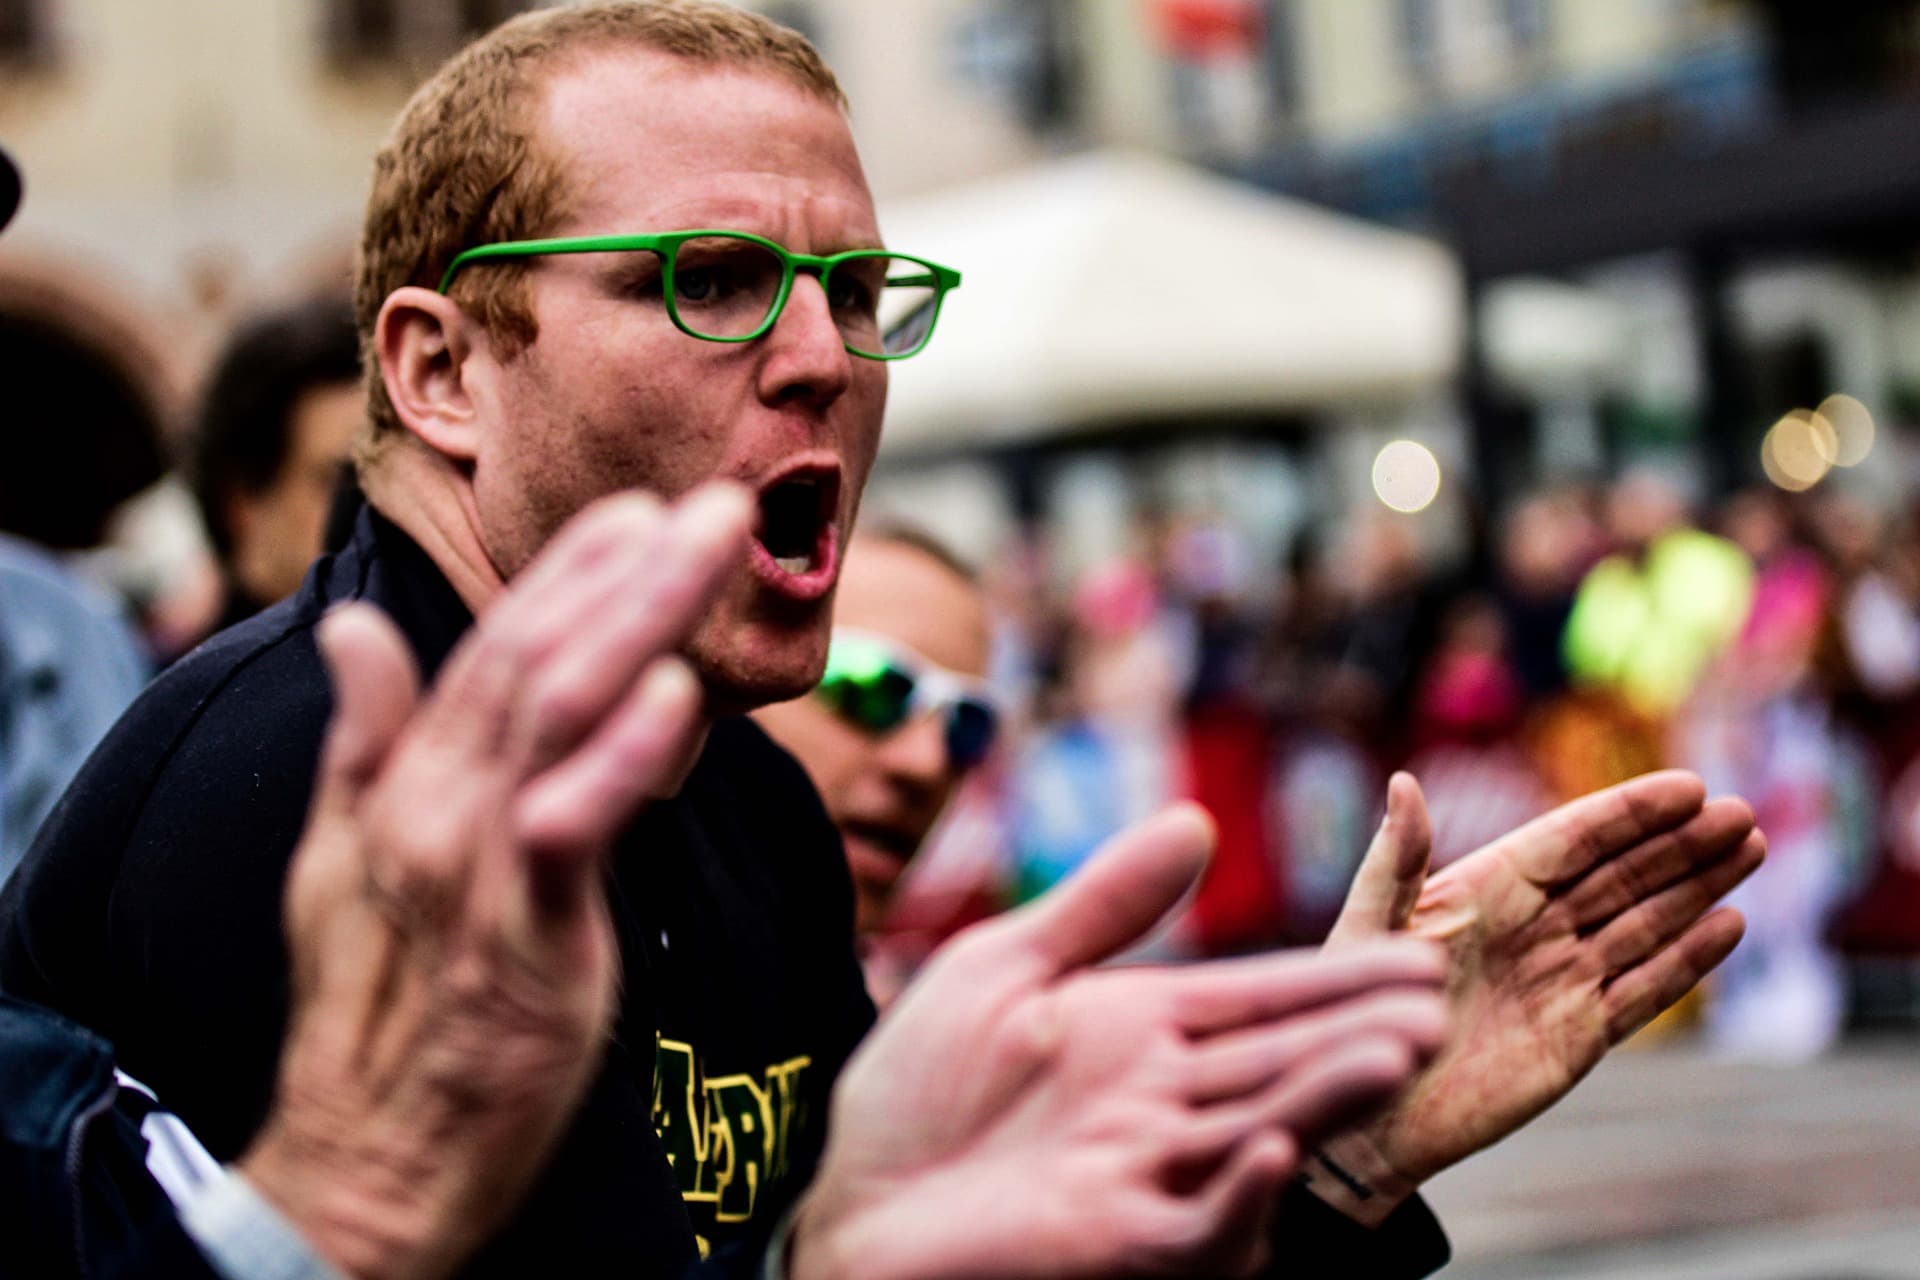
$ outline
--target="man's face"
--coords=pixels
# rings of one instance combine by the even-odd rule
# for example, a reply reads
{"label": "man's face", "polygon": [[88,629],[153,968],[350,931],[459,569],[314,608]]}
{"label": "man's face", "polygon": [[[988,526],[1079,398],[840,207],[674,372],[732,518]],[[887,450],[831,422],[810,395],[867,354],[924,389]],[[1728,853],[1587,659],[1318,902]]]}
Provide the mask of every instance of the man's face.
{"label": "man's face", "polygon": [[[807,690],[823,665],[839,558],[877,447],[887,385],[886,365],[846,353],[817,280],[801,275],[773,331],[752,343],[724,344],[696,340],[673,327],[660,296],[658,261],[647,254],[587,254],[532,259],[529,277],[539,338],[513,359],[470,361],[480,440],[472,481],[482,539],[495,566],[508,577],[526,563],[559,525],[596,497],[631,488],[671,500],[710,478],[739,480],[791,519],[802,509],[811,556],[777,560],[756,542],[687,648],[718,710],[740,709]],[[756,232],[798,252],[820,254],[881,244],[871,199],[846,121],[836,107],[764,72],[708,68],[648,51],[618,50],[590,56],[553,73],[540,114],[538,145],[565,174],[567,217],[541,234],[571,236],[715,228]]]}
{"label": "man's face", "polygon": [[[878,736],[849,723],[814,696],[761,709],[757,718],[806,768],[843,836],[856,891],[856,927],[863,933],[879,926],[897,880],[940,814],[961,775],[949,759],[941,720],[929,713]],[[984,675],[990,630],[981,590],[920,549],[893,541],[856,541],[840,586],[834,624],[883,636],[919,658],[971,678]]]}
{"label": "man's face", "polygon": [[259,492],[237,494],[231,499],[228,522],[233,534],[232,569],[241,587],[256,600],[267,604],[294,593],[312,560],[321,553],[328,507],[354,439],[364,421],[364,392],[358,380],[312,386],[297,397],[289,414],[286,457],[270,485]]}

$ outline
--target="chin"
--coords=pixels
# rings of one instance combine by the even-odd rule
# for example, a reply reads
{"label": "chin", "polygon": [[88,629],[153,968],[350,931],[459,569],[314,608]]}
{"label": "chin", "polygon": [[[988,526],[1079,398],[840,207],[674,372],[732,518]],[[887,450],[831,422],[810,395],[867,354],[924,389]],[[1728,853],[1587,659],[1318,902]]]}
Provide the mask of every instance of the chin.
{"label": "chin", "polygon": [[697,635],[688,654],[705,688],[711,711],[717,715],[743,714],[765,705],[797,699],[811,691],[823,674],[830,630],[823,615],[822,620],[797,627],[734,623],[726,628],[726,645],[703,643],[706,637]]}

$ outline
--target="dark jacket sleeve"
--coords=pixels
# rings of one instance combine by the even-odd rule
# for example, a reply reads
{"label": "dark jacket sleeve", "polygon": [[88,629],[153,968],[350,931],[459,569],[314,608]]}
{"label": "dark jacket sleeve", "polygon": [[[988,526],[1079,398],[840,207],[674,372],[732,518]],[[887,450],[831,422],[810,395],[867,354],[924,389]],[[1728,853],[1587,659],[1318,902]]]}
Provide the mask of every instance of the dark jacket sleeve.
{"label": "dark jacket sleeve", "polygon": [[1282,1197],[1273,1228],[1274,1260],[1268,1275],[1309,1280],[1319,1277],[1366,1277],[1370,1280],[1417,1280],[1439,1270],[1450,1260],[1450,1245],[1438,1221],[1420,1196],[1411,1197],[1377,1228],[1367,1228],[1339,1212],[1304,1187],[1296,1184]]}
{"label": "dark jacket sleeve", "polygon": [[0,996],[0,1203],[10,1226],[0,1256],[0,1274],[48,1280],[217,1280],[215,1272],[187,1237],[163,1191],[147,1171],[138,1120],[118,1107],[111,1049],[102,1039],[36,1005]]}

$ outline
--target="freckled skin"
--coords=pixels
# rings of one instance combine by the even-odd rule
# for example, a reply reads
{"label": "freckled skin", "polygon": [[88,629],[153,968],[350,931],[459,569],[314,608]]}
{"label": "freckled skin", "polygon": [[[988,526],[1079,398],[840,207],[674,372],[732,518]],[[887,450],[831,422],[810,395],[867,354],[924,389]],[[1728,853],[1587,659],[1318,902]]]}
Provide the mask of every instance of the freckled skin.
{"label": "freckled skin", "polygon": [[[658,298],[627,291],[617,254],[534,258],[530,278],[538,339],[511,359],[468,362],[481,436],[471,480],[485,552],[504,577],[515,573],[565,520],[597,497],[632,487],[671,501],[706,479],[729,476],[753,487],[800,459],[835,462],[842,468],[838,523],[843,546],[878,444],[887,384],[886,365],[850,356],[842,346],[817,280],[801,277],[772,333],[751,344],[699,342],[674,328]],[[706,68],[651,51],[618,49],[584,58],[554,76],[539,114],[541,138],[570,178],[566,218],[541,233],[556,236],[651,232],[714,226],[763,234],[798,252],[821,254],[881,243],[872,202],[845,118],[837,108],[778,78],[751,71]],[[810,689],[824,664],[832,599],[799,603],[768,590],[743,561],[687,648],[717,711],[739,710]]]}
{"label": "freckled skin", "polygon": [[[856,890],[856,927],[862,934],[878,928],[908,857],[924,840],[961,778],[948,762],[939,718],[926,715],[876,736],[846,722],[816,698],[806,697],[761,709],[756,718],[805,766],[842,834]],[[981,590],[921,550],[902,543],[857,539],[849,552],[840,587],[834,622],[887,637],[924,659],[970,678],[985,675],[990,631]]]}

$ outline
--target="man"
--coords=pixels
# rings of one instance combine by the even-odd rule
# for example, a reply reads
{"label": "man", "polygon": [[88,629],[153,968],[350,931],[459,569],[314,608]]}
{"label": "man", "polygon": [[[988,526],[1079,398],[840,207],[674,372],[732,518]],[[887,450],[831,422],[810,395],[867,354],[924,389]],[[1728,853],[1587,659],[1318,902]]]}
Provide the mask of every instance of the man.
{"label": "man", "polygon": [[[546,10],[516,21],[455,59],[416,96],[379,159],[358,290],[363,337],[378,365],[361,471],[371,510],[296,598],[215,639],[157,684],[96,755],[0,908],[0,982],[111,1035],[126,1068],[156,1089],[224,1160],[244,1152],[267,1116],[289,991],[277,906],[294,842],[329,794],[312,788],[331,700],[316,630],[334,604],[364,599],[391,614],[421,670],[468,703],[537,668],[513,701],[540,714],[480,725],[483,748],[545,761],[588,733],[611,701],[609,757],[666,739],[678,752],[656,799],[616,844],[599,938],[617,938],[621,1006],[584,1103],[518,1215],[472,1259],[472,1274],[525,1275],[563,1264],[583,1272],[678,1276],[706,1253],[751,1259],[817,1164],[816,1193],[795,1212],[790,1260],[796,1276],[1241,1271],[1263,1256],[1266,1225],[1303,1142],[1400,1083],[1434,1044],[1430,1010],[1354,998],[1426,982],[1416,957],[1224,967],[1193,976],[1082,974],[1190,881],[1206,832],[1179,814],[1128,837],[1134,855],[1064,908],[970,938],[891,1042],[848,1072],[843,1095],[857,1104],[822,1154],[829,1089],[872,1018],[850,951],[850,896],[836,839],[798,767],[731,712],[803,691],[819,674],[840,547],[875,448],[894,331],[877,331],[877,227],[831,76],[798,38],[724,6],[687,3]],[[443,763],[391,798],[405,851],[495,849],[501,865],[532,865],[534,924],[554,905],[542,868],[622,776],[604,762],[502,809],[501,777]],[[658,546],[601,538],[548,575],[531,562],[560,526],[597,497],[631,489],[679,499],[715,477],[752,491],[760,531],[714,592]],[[483,1115],[396,1107],[366,1176],[382,1193],[317,1208],[372,1245],[418,1239],[416,1167]],[[698,679],[698,712],[672,728],[617,653],[680,651]],[[512,577],[526,591],[567,588],[469,663],[447,655]],[[1326,1211],[1307,1204],[1320,1247],[1380,1249],[1427,1270],[1437,1249],[1424,1218],[1350,1243]],[[386,920],[426,929],[455,908],[443,889],[369,884]],[[649,237],[651,250],[530,257],[503,242],[563,234]],[[463,1070],[507,1071],[513,1045],[474,1039],[444,1063],[442,1086],[457,1102]],[[409,1042],[347,1039],[337,1061],[402,1062]],[[985,1135],[975,1154],[1000,1176],[959,1178],[954,1140]],[[382,964],[393,944],[348,933],[342,947]],[[299,1023],[281,1086],[303,1095]],[[965,1201],[996,1209],[990,1231],[951,1211]],[[323,1125],[294,1144],[325,1160],[333,1144]],[[906,281],[944,280],[939,267],[901,260]],[[949,1209],[927,1214],[927,1186],[953,1188]],[[742,328],[727,309],[745,296],[764,303]],[[718,224],[756,237],[666,236]],[[596,619],[592,644],[545,662]],[[1007,1181],[1019,1169],[1053,1171],[1030,1189]],[[684,500],[713,526],[712,498]],[[923,338],[933,310],[906,311]]]}
{"label": "man", "polygon": [[[585,1087],[610,1018],[614,951],[599,872],[611,835],[680,760],[699,713],[695,678],[660,647],[682,637],[741,554],[748,510],[740,495],[706,491],[664,517],[643,498],[598,504],[546,550],[546,574],[529,574],[452,655],[435,696],[420,700],[404,640],[370,608],[348,605],[315,629],[339,698],[286,904],[297,997],[274,1112],[237,1168],[223,1172],[142,1087],[114,1076],[109,1046],[46,1011],[0,996],[0,1197],[22,1212],[7,1243],[9,1264],[37,1275],[333,1276],[329,1260],[360,1275],[442,1276],[513,1206]],[[1439,1008],[1418,989],[1439,976],[1429,958],[1402,950],[1345,962],[1171,976],[1075,973],[1152,923],[1199,870],[1204,830],[1180,816],[1138,835],[1045,908],[979,933],[925,989],[927,1013],[871,1040],[843,1092],[836,1156],[816,1184],[805,1237],[786,1251],[794,1275],[868,1275],[922,1255],[991,1272],[993,1231],[925,1251],[959,1193],[1004,1187],[1003,1161],[1070,1160],[1055,1185],[1072,1186],[1084,1238],[1101,1242],[1106,1213],[1157,1214],[1157,1233],[1132,1231],[1150,1262],[1238,1255],[1194,1250],[1230,1238],[1212,1230],[1292,1158],[1261,1133],[1207,1198],[1160,1193],[1119,1164],[1086,1160],[1087,1115],[1166,1101],[1179,1063],[1231,1075],[1262,1015],[1230,1016],[1233,1001],[1300,1010],[1262,1056],[1320,1059],[1297,1079],[1272,1060],[1255,1073],[1282,1085],[1246,1118],[1329,1115],[1390,1087],[1437,1042]],[[584,561],[622,546],[654,571],[622,611],[594,608],[537,655],[523,649],[525,633],[594,588]],[[557,703],[528,696],[587,655],[604,676],[598,701]],[[976,1054],[971,1109],[957,1117],[938,1074],[961,1042]],[[1068,1065],[1079,1083],[1054,1119],[1010,1104]],[[1035,1060],[1031,1016],[1040,1001],[1074,1052]],[[999,1234],[1000,1266],[1031,1269],[1032,1223]],[[411,817],[422,797],[475,816],[422,833]],[[1196,1149],[1165,1128],[1134,1157],[1192,1159]],[[938,1112],[942,1122],[903,1142],[906,1127]],[[1223,1036],[1189,1025],[1206,1008]],[[1193,1112],[1221,1141],[1218,1111]],[[1369,1004],[1343,997],[1378,988]]]}
{"label": "man", "polygon": [[236,330],[207,377],[185,467],[224,576],[225,598],[216,630],[230,626],[294,592],[321,546],[328,505],[365,416],[356,328],[349,301],[328,295],[311,298],[255,317]]}
{"label": "man", "polygon": [[855,930],[868,937],[881,927],[901,877],[965,774],[985,756],[997,731],[997,715],[983,688],[990,640],[986,601],[972,572],[941,545],[902,526],[864,527],[849,548],[835,599],[833,648],[825,680],[810,696],[764,707],[754,716],[805,768],[842,836],[855,892]]}
{"label": "man", "polygon": [[[1306,1177],[1317,1192],[1362,1222],[1380,1222],[1432,1175],[1507,1135],[1562,1096],[1608,1049],[1689,989],[1731,949],[1741,930],[1737,913],[1707,909],[1755,868],[1764,850],[1740,801],[1716,801],[1668,836],[1627,851],[1621,840],[1635,824],[1590,820],[1625,794],[1683,817],[1697,804],[1698,782],[1681,774],[1659,775],[1574,803],[1481,849],[1427,880],[1431,829],[1419,786],[1405,773],[1390,780],[1387,815],[1349,895],[1330,945],[1398,932],[1428,938],[1446,949],[1457,1020],[1449,1045],[1408,1091],[1363,1128],[1337,1137],[1311,1156]],[[853,540],[835,606],[835,652],[821,687],[807,698],[764,708],[756,716],[806,767],[844,838],[862,932],[879,928],[898,879],[992,732],[991,710],[977,701],[988,655],[987,605],[972,574],[939,544],[902,526],[879,525]],[[878,999],[899,989],[883,954],[868,957],[868,980]],[[1580,830],[1600,843],[1568,838]]]}
{"label": "man", "polygon": [[[748,509],[742,495],[707,490],[668,513],[637,497],[597,504],[555,538],[532,573],[492,609],[450,658],[434,693],[421,696],[403,638],[373,608],[350,604],[322,622],[318,637],[338,696],[309,820],[289,877],[287,925],[298,992],[274,1109],[250,1151],[226,1171],[136,1083],[114,1074],[108,1046],[51,1014],[0,996],[0,1198],[22,1211],[7,1243],[9,1264],[45,1280],[101,1274],[243,1280],[352,1274],[423,1280],[447,1274],[514,1206],[581,1098],[612,1016],[616,945],[600,881],[607,843],[676,763],[699,712],[695,677],[657,642],[683,634],[742,549]],[[1249,994],[1248,973],[1074,973],[1152,923],[1199,870],[1198,826],[1178,816],[1125,842],[1046,904],[977,933],[927,982],[919,1017],[902,1017],[869,1039],[837,1100],[835,1155],[816,1182],[805,1233],[784,1256],[794,1277],[870,1275],[889,1260],[906,1275],[976,1268],[1023,1264],[1037,1233],[1019,1221],[927,1249],[959,1197],[1000,1192],[1009,1157],[1036,1168],[1067,1157],[1056,1183],[1079,1183],[1072,1214],[1088,1239],[1102,1239],[1100,1218],[1132,1191],[1131,1213],[1158,1212],[1180,1230],[1232,1207],[1154,1195],[1086,1160],[1087,1117],[1164,1098],[1168,1053],[1218,1073],[1246,1047],[1184,1029],[1169,1041],[1153,1006]],[[1352,1044],[1345,1068],[1288,1082],[1299,1103],[1339,1108],[1344,1076],[1400,1072],[1382,1053],[1403,1032],[1425,1053],[1441,1027],[1432,955],[1376,948],[1333,965],[1283,960],[1258,987],[1302,1006],[1329,1000],[1373,1031]],[[675,598],[637,591],[657,630],[635,632],[618,611],[594,610],[542,654],[526,656],[516,640],[584,588],[582,561],[622,542],[644,553],[665,582],[693,584]],[[585,653],[618,672],[596,701],[566,709],[525,695]],[[1074,1052],[1036,1061],[1022,1028],[1041,1000]],[[1062,1120],[1020,1103],[1069,1066],[1077,1082]],[[973,1051],[972,1105],[960,1111],[941,1077],[960,1041]],[[424,795],[487,820],[419,832],[410,815]],[[1313,1053],[1310,1015],[1284,1028],[1294,1056]],[[1237,1163],[1246,1181],[1281,1154],[1258,1143]],[[1399,987],[1360,1005],[1340,998],[1384,980]],[[524,659],[497,679],[503,651]],[[1160,1071],[1124,1069],[1159,1057]]]}

